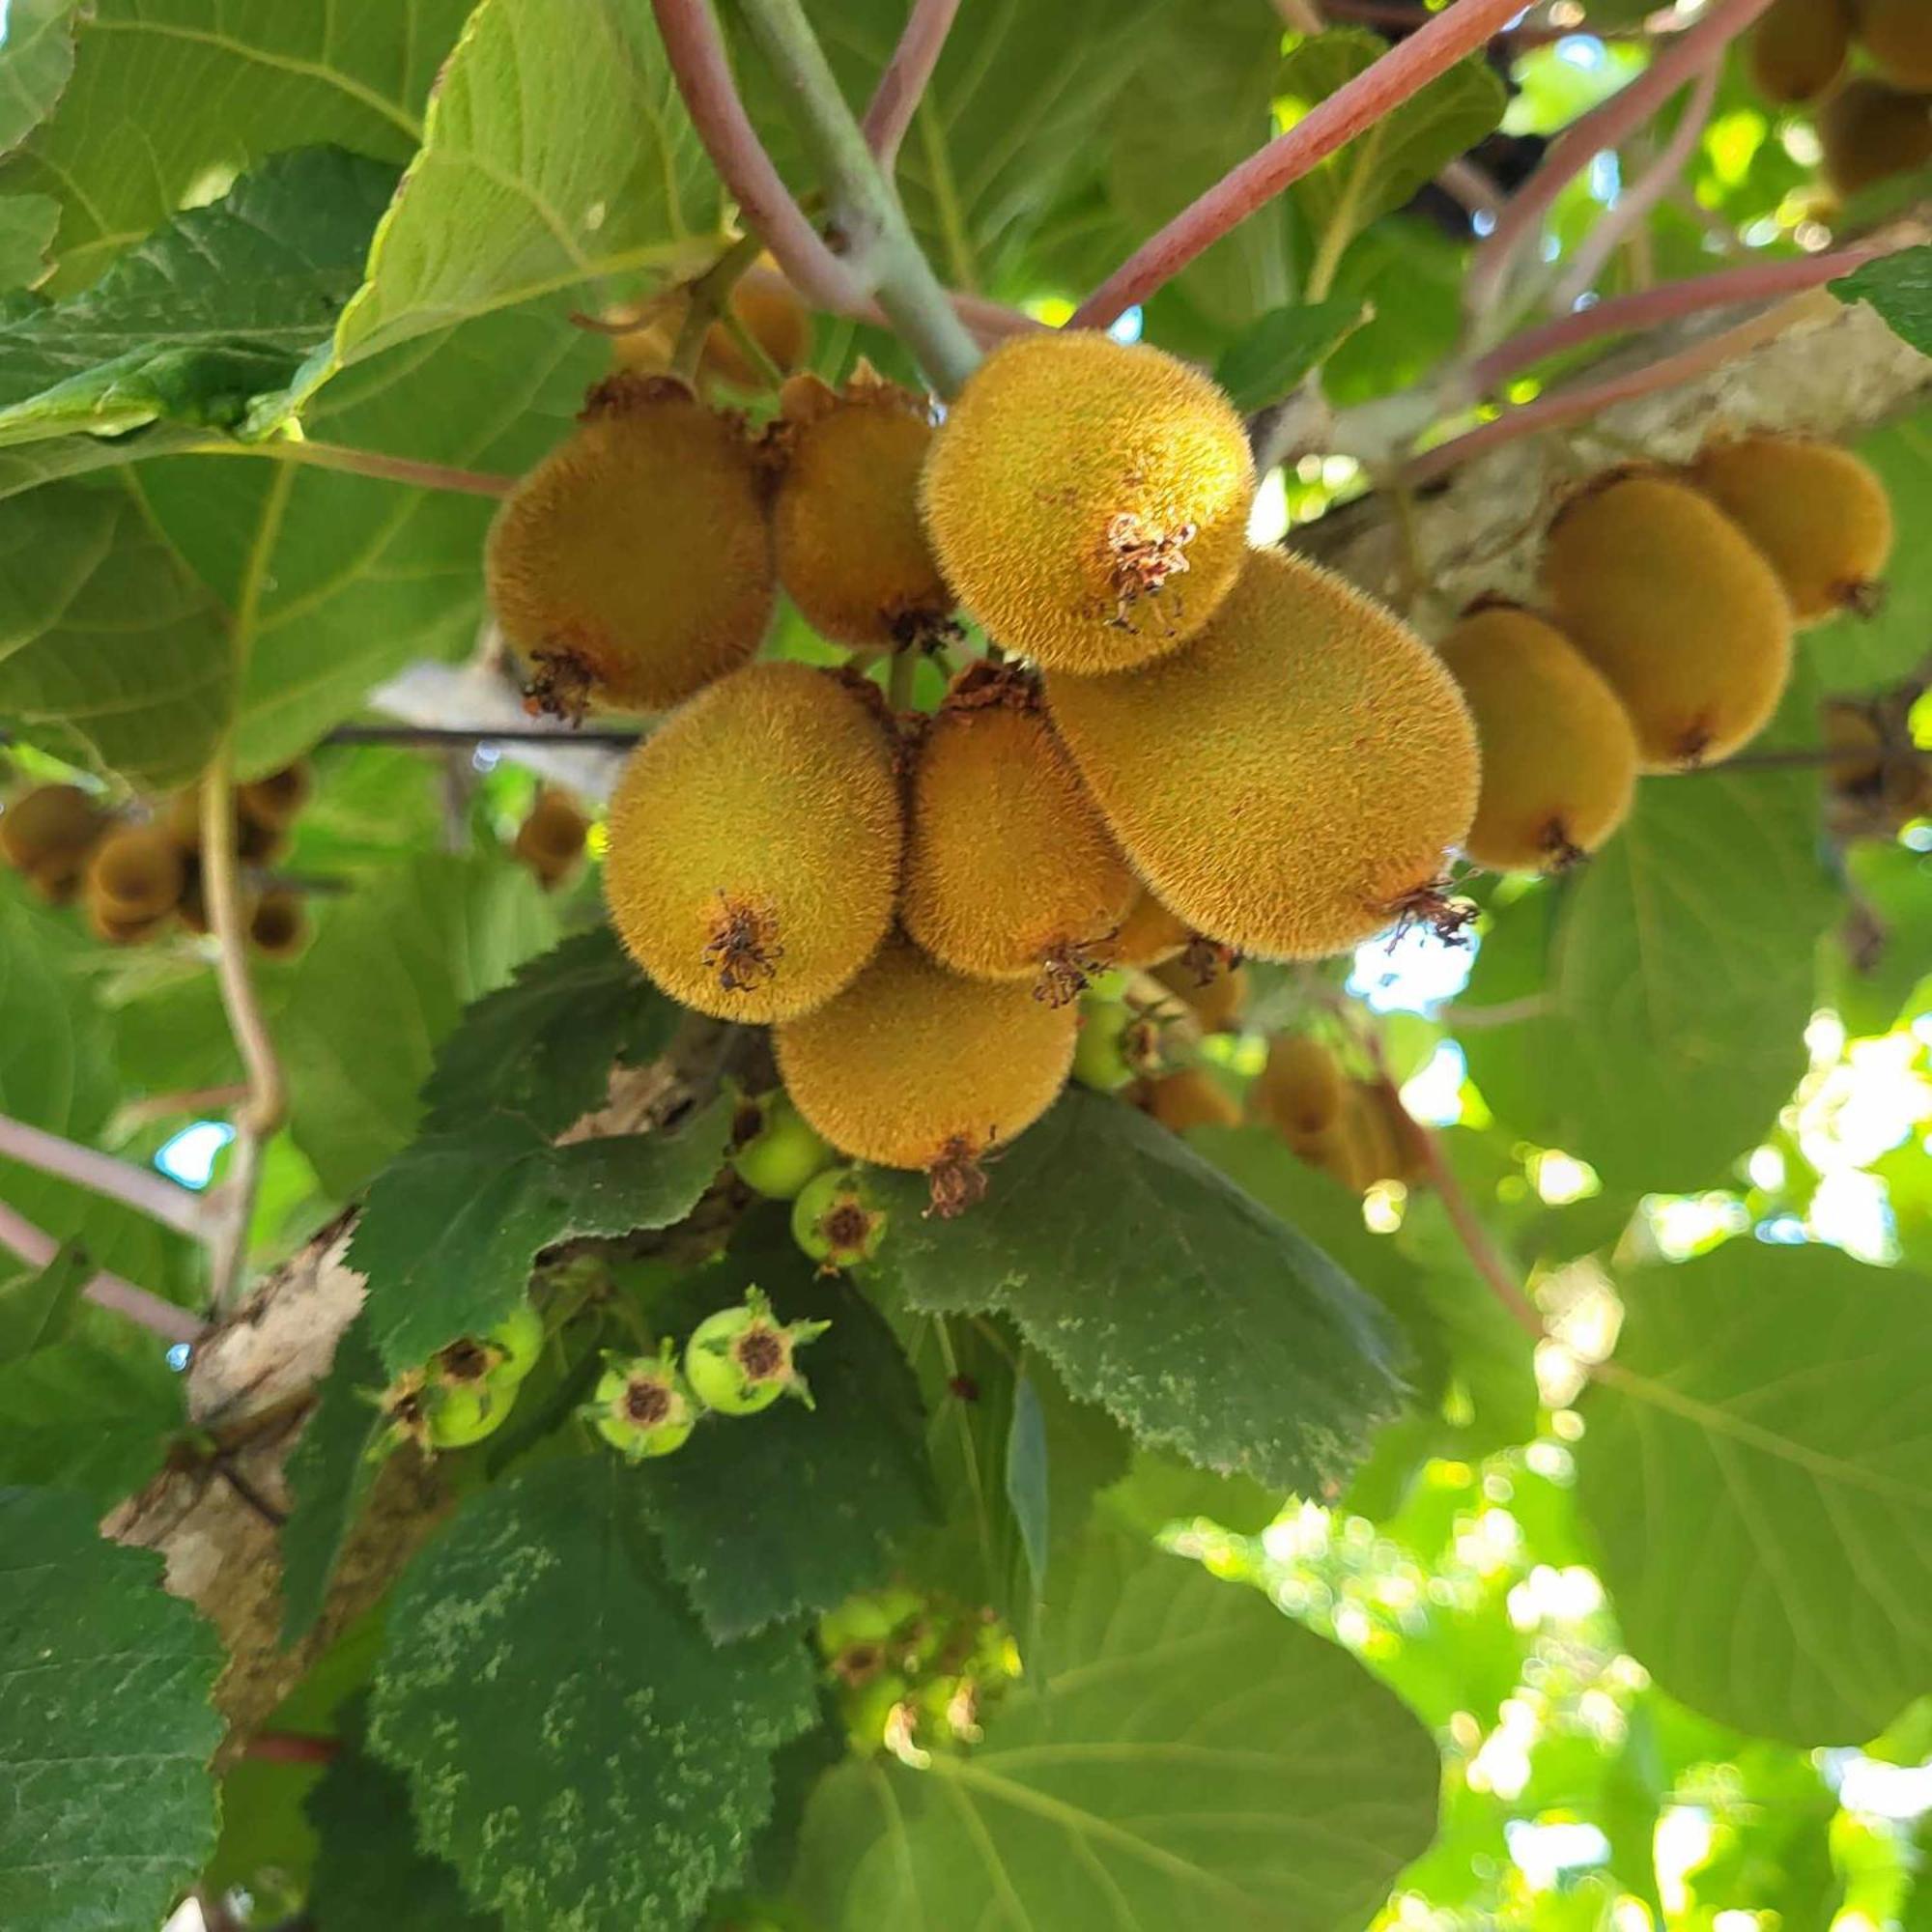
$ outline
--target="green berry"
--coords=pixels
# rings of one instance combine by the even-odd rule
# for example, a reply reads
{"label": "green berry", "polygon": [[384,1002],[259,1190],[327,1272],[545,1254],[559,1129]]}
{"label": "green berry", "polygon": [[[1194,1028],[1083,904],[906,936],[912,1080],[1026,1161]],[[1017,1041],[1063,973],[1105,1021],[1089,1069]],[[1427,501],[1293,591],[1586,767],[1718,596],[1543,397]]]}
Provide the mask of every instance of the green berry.
{"label": "green berry", "polygon": [[760,1125],[730,1157],[738,1176],[753,1191],[772,1200],[790,1200],[836,1158],[834,1151],[805,1121],[787,1095],[781,1091],[767,1096],[761,1106]]}
{"label": "green berry", "polygon": [[438,1452],[470,1446],[494,1433],[507,1417],[514,1403],[514,1391],[498,1392],[491,1387],[445,1384],[431,1390],[425,1403],[424,1421],[427,1447]]}
{"label": "green berry", "polygon": [[794,1363],[795,1350],[821,1335],[830,1324],[823,1321],[800,1321],[782,1325],[775,1321],[768,1298],[755,1287],[749,1290],[743,1305],[719,1311],[700,1323],[687,1343],[684,1358],[685,1375],[701,1403],[722,1414],[743,1416],[760,1412],[787,1393],[811,1406],[810,1391]]}
{"label": "green berry", "polygon": [[601,1437],[632,1462],[668,1455],[682,1447],[695,1428],[699,1409],[676,1367],[672,1345],[668,1339],[659,1356],[613,1360],[597,1382],[587,1413]]}
{"label": "green berry", "polygon": [[924,1608],[924,1599],[912,1590],[896,1587],[852,1597],[820,1617],[816,1636],[822,1653],[829,1657],[859,1643],[883,1644]]}
{"label": "green berry", "polygon": [[904,1676],[890,1672],[868,1680],[850,1701],[846,1711],[847,1731],[852,1747],[861,1754],[871,1755],[885,1747],[890,1733],[906,1728],[910,1713],[908,1702],[910,1688]]}
{"label": "green berry", "polygon": [[808,1183],[794,1201],[791,1224],[794,1240],[803,1252],[829,1272],[848,1268],[874,1259],[884,1239],[889,1218],[885,1209],[877,1206],[857,1170],[847,1168],[820,1173]]}
{"label": "green berry", "polygon": [[528,1302],[524,1302],[503,1321],[489,1331],[487,1342],[500,1353],[492,1373],[497,1381],[514,1386],[521,1383],[537,1365],[545,1339],[543,1319]]}
{"label": "green berry", "polygon": [[1083,1000],[1072,1064],[1072,1077],[1086,1087],[1104,1094],[1118,1092],[1130,1084],[1137,1076],[1125,1051],[1129,1030],[1136,1020],[1132,1011],[1123,1002]]}

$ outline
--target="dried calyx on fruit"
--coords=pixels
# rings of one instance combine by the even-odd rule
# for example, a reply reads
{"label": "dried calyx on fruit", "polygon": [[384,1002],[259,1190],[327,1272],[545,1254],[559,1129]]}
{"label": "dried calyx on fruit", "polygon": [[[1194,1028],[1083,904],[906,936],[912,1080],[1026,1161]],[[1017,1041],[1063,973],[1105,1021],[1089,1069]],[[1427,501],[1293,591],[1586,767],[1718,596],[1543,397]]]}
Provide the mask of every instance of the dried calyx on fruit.
{"label": "dried calyx on fruit", "polygon": [[791,1217],[791,1233],[801,1251],[818,1264],[820,1273],[832,1273],[857,1266],[875,1258],[887,1234],[889,1215],[860,1168],[846,1167],[819,1173],[796,1195]]}
{"label": "dried calyx on fruit", "polygon": [[273,888],[262,894],[248,921],[248,939],[267,958],[289,959],[300,952],[308,936],[308,922],[300,895],[286,888]]}
{"label": "dried calyx on fruit", "polygon": [[1197,370],[1151,347],[1123,345],[1099,332],[1049,330],[1012,338],[988,355],[952,405],[924,472],[923,509],[947,580],[994,639],[1052,670],[1119,670],[1173,650],[1208,621],[1241,571],[1255,478],[1244,425],[1226,395]]}
{"label": "dried calyx on fruit", "polygon": [[898,878],[903,821],[894,745],[874,686],[794,662],[755,665],[705,690],[642,744],[625,768],[611,804],[604,885],[613,925],[645,972],[671,997],[715,1016],[753,1024],[791,1019],[821,1005],[853,980],[889,929]]}
{"label": "dried calyx on fruit", "polygon": [[919,509],[919,483],[934,434],[925,399],[880,378],[864,364],[841,392],[806,374],[789,379],[781,392],[781,416],[769,435],[782,469],[772,507],[779,582],[805,617],[823,637],[843,644],[871,648],[917,645],[944,635],[954,602],[932,553]]}
{"label": "dried calyx on fruit", "polygon": [[1205,946],[1153,970],[1153,978],[1187,1007],[1203,1032],[1239,1032],[1249,997],[1249,977],[1245,968],[1223,948]]}
{"label": "dried calyx on fruit", "polygon": [[1463,849],[1475,864],[1500,870],[1561,870],[1596,850],[1624,820],[1634,800],[1638,749],[1632,724],[1608,682],[1555,629],[1524,610],[1497,605],[1477,610],[1458,623],[1438,645],[1440,657],[1461,685],[1475,721],[1482,761],[1480,802]]}
{"label": "dried calyx on fruit", "polygon": [[1470,718],[1454,682],[1434,654],[1385,610],[1325,572],[1279,551],[1258,551],[1208,628],[1179,651],[1126,675],[1047,675],[1051,716],[1130,862],[1164,904],[1197,932],[1252,957],[1310,959],[1345,950],[1394,924],[1420,918],[1452,929],[1463,918],[1441,895],[1445,853],[1467,833],[1477,796],[1478,757]]}
{"label": "dried calyx on fruit", "polygon": [[824,1333],[831,1324],[821,1321],[777,1321],[767,1295],[753,1286],[741,1305],[718,1311],[698,1324],[687,1342],[684,1356],[685,1376],[701,1404],[722,1415],[744,1416],[758,1413],[785,1394],[812,1407],[810,1389],[796,1366],[796,1351]]}
{"label": "dried calyx on fruit", "polygon": [[914,766],[901,918],[909,934],[939,963],[975,978],[1026,980],[1042,999],[1060,1005],[1076,996],[1105,956],[1105,942],[1120,929],[1137,886],[1096,806],[1045,716],[1037,680],[1013,668],[980,665],[961,674],[923,739]]}
{"label": "dried calyx on fruit", "polygon": [[584,1414],[603,1439],[634,1463],[675,1453],[689,1438],[699,1415],[698,1406],[678,1368],[674,1344],[667,1338],[657,1356],[607,1357],[608,1366],[600,1378]]}
{"label": "dried calyx on fruit", "polygon": [[774,608],[774,577],[762,466],[737,418],[712,411],[676,379],[619,374],[591,390],[575,434],[521,480],[492,524],[485,558],[488,596],[505,636],[530,666],[532,708],[575,719],[592,702],[643,710],[667,709],[752,659]]}

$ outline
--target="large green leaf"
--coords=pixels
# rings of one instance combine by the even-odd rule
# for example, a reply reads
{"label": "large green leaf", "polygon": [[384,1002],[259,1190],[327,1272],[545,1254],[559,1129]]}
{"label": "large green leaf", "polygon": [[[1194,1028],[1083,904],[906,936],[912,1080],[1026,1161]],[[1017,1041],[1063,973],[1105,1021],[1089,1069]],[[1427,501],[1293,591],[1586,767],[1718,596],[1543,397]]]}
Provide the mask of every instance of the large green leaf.
{"label": "large green leaf", "polygon": [[1873,260],[1830,284],[1831,291],[1846,303],[1865,300],[1875,307],[1897,335],[1922,353],[1932,355],[1932,245],[1918,244]]}
{"label": "large green leaf", "polygon": [[1924,1429],[1923,1365],[1932,1347],[1932,1285],[1913,1274],[1863,1266],[1829,1249],[1774,1250],[1746,1238],[1678,1268],[1646,1270],[1619,1282],[1628,1309],[1617,1355],[1585,1404],[1586,1433],[1577,1450],[1582,1507],[1603,1544],[1604,1567],[1631,1650],[1671,1694],[1739,1729],[1804,1745],[1860,1742],[1878,1733],[1932,1678],[1932,1437]]}
{"label": "large green leaf", "polygon": [[1807,1065],[1803,1036],[1814,1002],[1813,945],[1838,901],[1816,858],[1816,783],[1806,774],[1720,772],[1644,781],[1633,818],[1577,878],[1510,906],[1499,924],[1536,929],[1548,916],[1547,984],[1538,991],[1528,958],[1511,960],[1510,977],[1523,991],[1504,991],[1486,938],[1470,1003],[1525,998],[1543,1009],[1506,1024],[1470,1029],[1462,1038],[1472,1075],[1496,1113],[1526,1137],[1590,1161],[1610,1186],[1688,1190],[1717,1179],[1768,1130]]}
{"label": "large green leaf", "polygon": [[1172,1135],[1136,1110],[1094,1094],[1071,1093],[993,1169],[989,1196],[954,1221],[922,1217],[921,1184],[906,1177],[879,1177],[894,1206],[891,1230],[876,1268],[914,1311],[1008,1313],[1059,1371],[1074,1396],[1101,1403],[1147,1443],[1171,1446],[1205,1467],[1243,1471],[1278,1488],[1316,1493],[1340,1481],[1400,1403],[1392,1331],[1384,1316],[1317,1247],[1231,1184]]}
{"label": "large green leaf", "polygon": [[668,1227],[689,1213],[719,1171],[732,1110],[722,1098],[676,1133],[611,1137],[554,1147],[524,1118],[488,1115],[462,1129],[430,1135],[411,1146],[376,1179],[356,1229],[349,1258],[368,1278],[367,1320],[387,1368],[401,1373],[463,1334],[480,1334],[508,1317],[526,1293],[533,1261],[542,1248],[566,1239]]}
{"label": "large green leaf", "polygon": [[95,1271],[84,1250],[71,1243],[63,1246],[46,1266],[0,1285],[0,1370],[64,1340],[71,1326],[81,1292]]}
{"label": "large green leaf", "polygon": [[163,1593],[159,1557],[100,1540],[89,1503],[74,1495],[29,1490],[0,1491],[0,1776],[8,1800],[0,1808],[0,1923],[55,1932],[111,1932],[157,1925],[197,1872],[215,1842],[215,1799],[208,1765],[223,1730],[210,1699],[223,1657],[218,1637],[188,1605]]}
{"label": "large green leaf", "polygon": [[43,191],[62,202],[57,287],[66,291],[97,278],[119,250],[149,234],[185,205],[203,200],[265,156],[286,148],[327,143],[399,164],[409,158],[421,138],[421,106],[472,0],[340,0],[322,8],[274,0],[96,0],[79,16],[72,76],[54,112],[6,170],[4,186]]}
{"label": "large green leaf", "polygon": [[846,1765],[821,1784],[809,1807],[794,1893],[826,1932],[923,1925],[1012,1932],[1102,1925],[1160,1932],[1319,1932],[1365,1922],[1399,1870],[1427,1845],[1435,1826],[1437,1759],[1427,1730],[1347,1653],[1285,1620],[1259,1592],[1215,1581],[1195,1566],[1111,1535],[1092,1538],[1049,1625],[1050,1676],[1044,1691],[1015,1690],[988,1719],[986,1741],[964,1755],[937,1753],[919,1771],[888,1759]]}
{"label": "large green leaf", "polygon": [[12,0],[6,15],[4,43],[0,43],[0,155],[13,150],[50,112],[71,73],[77,0]]}
{"label": "large green leaf", "polygon": [[181,1379],[165,1366],[159,1343],[146,1342],[141,1351],[113,1350],[88,1338],[61,1342],[0,1370],[0,1483],[73,1490],[101,1511],[118,1502],[157,1470],[168,1442],[185,1425]]}
{"label": "large green leaf", "polygon": [[719,188],[673,84],[649,9],[624,0],[579,0],[563,20],[551,0],[483,0],[462,35],[426,117],[423,147],[370,261],[370,282],[343,318],[337,352],[344,361],[359,359],[419,334],[605,275],[690,269],[718,251]]}
{"label": "large green leaf", "polygon": [[292,1083],[294,1136],[329,1194],[344,1198],[409,1142],[419,1112],[418,1092],[431,1067],[437,1043],[456,1025],[464,1006],[506,980],[516,966],[554,937],[554,914],[527,872],[497,861],[424,854],[332,910],[298,969],[278,1034]]}
{"label": "large green leaf", "polygon": [[13,292],[39,280],[44,272],[47,255],[59,218],[59,206],[50,197],[33,194],[0,196],[0,291]]}
{"label": "large green leaf", "polygon": [[781,1631],[721,1648],[713,1645],[662,1568],[649,1528],[645,1487],[638,1472],[605,1456],[541,1465],[473,1498],[398,1585],[372,1707],[371,1741],[378,1755],[409,1776],[424,1845],[453,1862],[473,1899],[500,1911],[509,1932],[550,1932],[561,1926],[679,1932],[717,1887],[734,1877],[772,1804],[772,1753],[815,1718],[812,1664],[796,1634]]}
{"label": "large green leaf", "polygon": [[0,327],[0,444],[50,438],[81,429],[115,435],[161,417],[225,427],[241,423],[251,404],[285,388],[307,355],[329,337],[341,306],[359,284],[369,240],[395,185],[394,169],[340,150],[321,147],[277,156],[244,177],[220,202],[187,211],[114,264],[97,284],[61,303],[33,307]]}

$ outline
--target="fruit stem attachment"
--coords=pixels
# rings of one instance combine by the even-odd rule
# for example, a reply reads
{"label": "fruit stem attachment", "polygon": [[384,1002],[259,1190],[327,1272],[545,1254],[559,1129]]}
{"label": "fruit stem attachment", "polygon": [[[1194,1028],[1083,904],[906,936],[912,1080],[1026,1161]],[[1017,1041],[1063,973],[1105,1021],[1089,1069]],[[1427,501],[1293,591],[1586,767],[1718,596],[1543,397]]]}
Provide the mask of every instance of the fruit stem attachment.
{"label": "fruit stem attachment", "polygon": [[238,1293],[245,1274],[249,1233],[267,1141],[280,1125],[286,1111],[286,1091],[282,1072],[247,966],[247,936],[235,842],[233,745],[224,744],[202,781],[202,857],[204,898],[217,951],[217,978],[229,1026],[242,1059],[249,1095],[237,1112],[234,1161],[221,1194],[226,1218],[214,1241],[212,1297],[216,1312],[225,1310]]}
{"label": "fruit stem attachment", "polygon": [[[84,1298],[172,1343],[195,1343],[204,1331],[204,1323],[190,1312],[107,1271],[97,1272],[80,1290]],[[59,1253],[60,1242],[8,1206],[0,1202],[0,1245],[16,1255],[30,1266],[45,1268]]]}
{"label": "fruit stem attachment", "polygon": [[756,260],[764,244],[754,232],[734,242],[714,264],[687,286],[688,305],[670,356],[670,373],[689,384],[695,384],[698,362],[709,328],[727,314],[730,294],[741,276]]}
{"label": "fruit stem attachment", "polygon": [[519,480],[513,476],[477,471],[303,438],[280,438],[249,442],[226,439],[196,445],[190,453],[198,455],[255,457],[444,492],[498,498],[508,496]]}
{"label": "fruit stem attachment", "polygon": [[[908,345],[937,393],[951,397],[978,364],[980,352],[917,243],[894,191],[838,87],[837,81],[797,0],[739,0],[752,38],[782,84],[805,146],[821,172],[830,206],[828,226],[838,237],[847,271],[875,294],[879,305]],[[657,0],[661,16],[668,0]]]}
{"label": "fruit stem attachment", "polygon": [[180,1234],[200,1239],[208,1234],[204,1197],[156,1173],[0,1114],[0,1155],[41,1172],[65,1179],[107,1198],[119,1201]]}
{"label": "fruit stem attachment", "polygon": [[897,152],[939,59],[958,9],[959,0],[916,0],[898,43],[878,83],[862,124],[868,148],[882,170],[890,177],[895,168]]}

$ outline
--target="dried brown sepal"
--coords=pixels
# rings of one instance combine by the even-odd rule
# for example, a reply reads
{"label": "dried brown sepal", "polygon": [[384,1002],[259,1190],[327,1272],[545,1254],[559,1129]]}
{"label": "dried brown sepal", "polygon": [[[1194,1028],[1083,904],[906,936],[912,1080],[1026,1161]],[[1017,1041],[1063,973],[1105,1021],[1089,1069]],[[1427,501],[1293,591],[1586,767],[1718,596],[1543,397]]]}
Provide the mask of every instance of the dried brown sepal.
{"label": "dried brown sepal", "polygon": [[667,374],[618,370],[600,380],[587,390],[577,419],[581,424],[621,418],[663,402],[691,400],[694,392],[680,378]]}
{"label": "dried brown sepal", "polygon": [[966,1136],[954,1136],[944,1145],[938,1157],[927,1170],[930,1201],[925,1216],[953,1219],[983,1199],[988,1188],[978,1146]]}
{"label": "dried brown sepal", "polygon": [[769,983],[776,976],[778,963],[783,956],[775,908],[729,897],[721,892],[718,917],[700,956],[703,967],[716,973],[720,987],[726,992],[742,992]]}
{"label": "dried brown sepal", "polygon": [[[1172,529],[1151,528],[1137,513],[1122,512],[1110,519],[1105,535],[1111,583],[1118,603],[1112,622],[1119,628],[1133,630],[1132,607],[1162,592],[1171,578],[1186,573],[1191,568],[1186,553],[1198,533],[1198,526],[1184,523]],[[1175,593],[1175,616],[1181,615],[1179,592]]]}
{"label": "dried brown sepal", "polygon": [[575,727],[582,724],[596,683],[595,671],[579,654],[566,649],[547,649],[530,654],[531,674],[523,691],[525,712],[531,716],[557,718]]}
{"label": "dried brown sepal", "polygon": [[1467,929],[1479,915],[1474,902],[1448,896],[1449,879],[1442,877],[1418,886],[1382,908],[1395,917],[1397,923],[1389,943],[1391,950],[1414,929],[1424,926],[1446,944],[1468,945]]}
{"label": "dried brown sepal", "polygon": [[1539,842],[1546,857],[1544,870],[1553,874],[1564,873],[1582,864],[1588,857],[1587,852],[1569,838],[1565,825],[1560,818],[1552,818],[1543,829]]}

